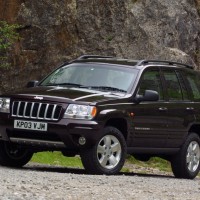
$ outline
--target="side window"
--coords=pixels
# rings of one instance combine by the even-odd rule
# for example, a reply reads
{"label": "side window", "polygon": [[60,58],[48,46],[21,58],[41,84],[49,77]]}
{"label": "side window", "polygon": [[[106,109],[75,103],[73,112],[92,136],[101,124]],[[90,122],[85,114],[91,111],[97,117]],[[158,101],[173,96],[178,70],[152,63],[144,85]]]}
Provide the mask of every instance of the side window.
{"label": "side window", "polygon": [[142,77],[142,79],[139,86],[138,94],[140,95],[144,95],[145,90],[152,90],[157,91],[159,95],[159,99],[161,100],[165,99],[163,97],[163,92],[160,76],[159,70],[151,70],[144,72],[144,73]]}
{"label": "side window", "polygon": [[190,87],[192,95],[193,95],[193,99],[196,100],[200,100],[200,77],[196,74],[190,74],[189,73],[185,74],[185,75]]}
{"label": "side window", "polygon": [[167,93],[168,93],[169,100],[183,100],[182,93],[182,92],[178,78],[175,71],[171,70],[164,70],[163,73],[164,76],[167,89]]}
{"label": "side window", "polygon": [[183,98],[185,100],[189,100],[190,99],[186,85],[186,84],[183,78],[182,73],[181,73],[177,71],[176,72],[178,77],[181,87]]}

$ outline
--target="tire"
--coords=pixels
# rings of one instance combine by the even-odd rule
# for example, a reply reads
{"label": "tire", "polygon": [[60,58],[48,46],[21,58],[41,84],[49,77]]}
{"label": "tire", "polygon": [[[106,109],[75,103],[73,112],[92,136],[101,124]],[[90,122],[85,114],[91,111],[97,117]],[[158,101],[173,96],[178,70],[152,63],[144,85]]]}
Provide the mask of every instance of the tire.
{"label": "tire", "polygon": [[200,167],[200,140],[199,136],[195,133],[190,133],[187,138],[185,142],[182,146],[178,154],[173,157],[171,161],[172,170],[174,174],[175,177],[177,178],[194,179],[197,175],[199,173]]}
{"label": "tire", "polygon": [[13,167],[21,167],[28,163],[32,157],[33,153],[21,147],[14,144],[8,143],[10,142],[0,141],[0,165],[4,166]]}
{"label": "tire", "polygon": [[81,152],[81,159],[84,167],[87,172],[91,174],[101,174],[112,175],[116,174],[120,171],[124,164],[126,156],[126,143],[124,137],[121,132],[117,129],[113,127],[105,127],[103,136],[97,141],[96,145],[89,149],[86,149]]}

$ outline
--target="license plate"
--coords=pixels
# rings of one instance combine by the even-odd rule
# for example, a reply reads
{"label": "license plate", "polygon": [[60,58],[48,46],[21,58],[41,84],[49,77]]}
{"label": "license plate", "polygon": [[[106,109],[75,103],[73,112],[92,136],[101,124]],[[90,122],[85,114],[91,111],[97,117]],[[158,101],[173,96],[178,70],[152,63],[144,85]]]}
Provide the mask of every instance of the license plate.
{"label": "license plate", "polygon": [[47,123],[41,122],[26,121],[20,120],[14,120],[14,128],[17,129],[33,130],[40,131],[47,131]]}

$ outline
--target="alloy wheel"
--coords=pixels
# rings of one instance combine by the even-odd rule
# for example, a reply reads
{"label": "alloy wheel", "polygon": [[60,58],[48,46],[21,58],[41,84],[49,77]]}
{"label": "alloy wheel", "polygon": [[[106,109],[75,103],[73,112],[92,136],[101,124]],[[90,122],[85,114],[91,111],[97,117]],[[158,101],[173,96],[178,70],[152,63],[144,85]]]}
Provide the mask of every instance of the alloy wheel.
{"label": "alloy wheel", "polygon": [[195,172],[197,169],[199,165],[200,161],[200,149],[199,145],[196,141],[192,141],[189,145],[187,151],[186,159],[187,167],[190,172]]}
{"label": "alloy wheel", "polygon": [[108,169],[112,169],[120,162],[122,149],[121,150],[121,145],[119,141],[115,136],[111,135],[105,135],[100,141],[98,144],[97,149],[97,157],[98,161],[102,167]]}

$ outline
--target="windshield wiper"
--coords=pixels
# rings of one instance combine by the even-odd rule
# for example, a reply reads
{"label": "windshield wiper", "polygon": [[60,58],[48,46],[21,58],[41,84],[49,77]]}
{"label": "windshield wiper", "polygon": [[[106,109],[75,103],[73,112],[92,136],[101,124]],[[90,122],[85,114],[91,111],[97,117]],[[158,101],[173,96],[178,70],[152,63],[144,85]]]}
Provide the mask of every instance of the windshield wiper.
{"label": "windshield wiper", "polygon": [[81,88],[95,89],[107,91],[114,91],[126,93],[128,91],[114,87],[106,86],[86,86],[79,84],[73,83],[67,82],[69,83],[63,83],[49,84],[44,86],[62,86],[64,85],[69,86],[73,86]]}
{"label": "windshield wiper", "polygon": [[126,93],[128,91],[114,87],[106,86],[79,86],[82,88],[86,88],[97,89],[107,91],[114,91]]}
{"label": "windshield wiper", "polygon": [[69,86],[74,86],[79,87],[83,86],[80,84],[72,83],[68,82],[70,83],[62,83],[50,84],[44,85],[47,86],[62,86],[64,85]]}

